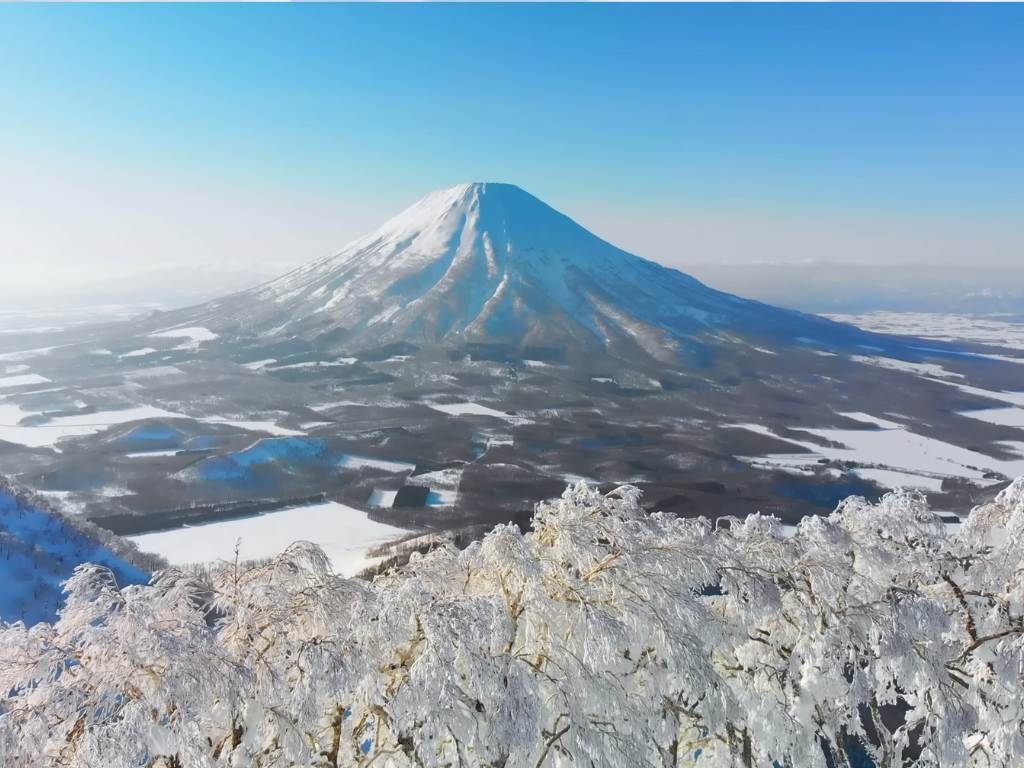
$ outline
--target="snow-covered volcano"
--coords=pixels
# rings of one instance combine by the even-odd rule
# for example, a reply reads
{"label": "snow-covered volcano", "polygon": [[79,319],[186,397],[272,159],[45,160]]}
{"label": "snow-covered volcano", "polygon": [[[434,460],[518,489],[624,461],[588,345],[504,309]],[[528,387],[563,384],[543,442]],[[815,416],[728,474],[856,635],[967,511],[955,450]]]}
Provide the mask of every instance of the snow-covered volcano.
{"label": "snow-covered volcano", "polygon": [[852,343],[864,335],[851,327],[750,301],[709,288],[692,277],[631,254],[611,245],[517,186],[498,183],[471,183],[433,192],[367,236],[353,242],[337,254],[306,265],[257,288],[190,310],[191,320],[212,326],[232,326],[245,335],[331,340],[354,350],[402,341],[418,345],[485,343],[522,348],[545,348],[629,356],[640,353],[667,363],[684,360],[717,336],[737,334],[790,342]]}

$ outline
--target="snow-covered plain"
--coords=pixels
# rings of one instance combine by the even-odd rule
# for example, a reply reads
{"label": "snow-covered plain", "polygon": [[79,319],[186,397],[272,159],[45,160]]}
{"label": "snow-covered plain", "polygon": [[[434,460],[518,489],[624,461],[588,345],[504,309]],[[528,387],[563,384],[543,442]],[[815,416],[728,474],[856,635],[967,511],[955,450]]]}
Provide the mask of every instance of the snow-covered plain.
{"label": "snow-covered plain", "polygon": [[181,338],[186,339],[197,346],[202,342],[218,339],[218,335],[205,327],[193,326],[189,327],[177,328],[156,332],[148,335],[152,338]]}
{"label": "snow-covered plain", "polygon": [[[907,335],[946,341],[963,341],[989,344],[1024,351],[1024,324],[997,316],[981,316],[928,313],[879,311],[861,314],[832,314],[827,316],[834,320],[850,323],[867,330],[883,333]],[[1024,358],[1008,358],[1016,362],[1024,362]]]}
{"label": "snow-covered plain", "polygon": [[940,365],[933,363],[915,363],[891,358],[854,355],[851,359],[862,363],[892,370],[897,370],[915,374],[921,376],[942,379],[956,378],[963,379],[964,377],[960,374],[948,371]]}
{"label": "snow-covered plain", "polygon": [[[759,457],[736,457],[753,464],[769,464],[776,459],[791,468],[811,468],[822,458],[839,461],[855,462],[869,469],[885,469],[921,476],[914,484],[924,488],[928,482],[922,478],[963,477],[982,485],[994,482],[984,477],[986,471],[994,471],[1012,478],[1024,474],[1024,458],[1006,460],[998,459],[935,439],[916,434],[898,425],[868,429],[803,428],[798,430],[839,444],[843,447],[820,446],[814,442],[779,436],[767,427],[756,424],[736,424],[728,426],[772,437],[807,449],[809,454],[788,454]],[[895,476],[879,475],[876,479],[896,480]],[[880,423],[895,424],[891,421],[872,418]]]}
{"label": "snow-covered plain", "polygon": [[253,420],[242,418],[231,418],[218,416],[200,418],[201,422],[216,424],[225,424],[247,430],[266,433],[278,436],[303,436],[303,432],[279,426],[276,422],[264,420]]}
{"label": "snow-covered plain", "polygon": [[988,399],[1012,404],[1017,406],[1024,407],[1024,391],[997,391],[985,389],[964,384],[949,382],[942,382],[969,394]]}
{"label": "snow-covered plain", "polygon": [[124,378],[129,381],[152,379],[160,379],[187,375],[178,367],[168,365],[160,365],[125,372]]}
{"label": "snow-covered plain", "polygon": [[941,383],[949,384],[968,394],[998,402],[1007,403],[1012,407],[1004,407],[966,410],[958,412],[960,415],[999,425],[1013,427],[1024,427],[1024,391],[995,391],[976,387],[964,384],[945,381]]}
{"label": "snow-covered plain", "polygon": [[888,469],[864,468],[854,470],[854,474],[865,479],[871,480],[883,487],[891,489],[902,488],[916,488],[931,492],[942,492],[942,479]]}
{"label": "snow-covered plain", "polygon": [[274,511],[255,516],[130,537],[141,550],[160,554],[173,564],[180,565],[234,559],[236,543],[241,560],[252,560],[273,556],[290,542],[301,540],[311,541],[323,549],[330,559],[336,572],[350,577],[373,562],[366,555],[366,550],[408,534],[407,530],[372,521],[363,511],[335,502],[326,502]]}
{"label": "snow-covered plain", "polygon": [[61,348],[61,346],[47,346],[9,352],[0,354],[0,361],[13,362],[18,362],[46,355],[52,351]]}
{"label": "snow-covered plain", "polygon": [[[963,477],[983,486],[992,482],[984,473],[992,471],[1011,477],[1024,471],[1024,461],[1017,459],[998,459],[939,440],[915,434],[912,426],[870,414],[847,412],[839,415],[877,427],[873,430],[800,428],[811,435],[842,444],[843,448],[824,448],[811,441],[780,437],[764,425],[752,423],[733,425],[761,435],[775,437],[808,449],[808,454],[792,453],[737,457],[749,464],[764,469],[779,469],[793,474],[813,475],[820,459],[855,462],[864,466],[853,470],[855,475],[875,482],[884,487],[911,487],[939,493],[943,477]],[[1024,350],[1024,324],[999,319],[916,313],[879,312],[856,316],[832,315],[832,319],[855,324],[868,330],[949,341],[974,342]],[[880,350],[861,346],[866,354],[850,355],[852,361],[900,372],[958,389],[966,394],[992,401],[993,407],[958,411],[959,415],[1006,427],[1024,427],[1024,391],[1000,391],[973,386],[963,374],[948,370],[938,363],[916,363],[888,357]],[[1024,363],[1024,357],[995,354],[977,356],[1005,362]],[[1012,441],[1001,446],[1019,455]],[[1010,407],[994,407],[1001,402]]]}
{"label": "snow-covered plain", "polygon": [[39,414],[24,410],[15,404],[0,402],[0,440],[30,447],[54,447],[62,438],[94,434],[111,426],[138,420],[160,418],[188,418],[181,414],[172,412],[153,406],[140,406],[119,410],[111,410],[57,417],[39,425],[23,426],[18,423],[27,417]]}
{"label": "snow-covered plain", "polygon": [[356,469],[357,468],[368,468],[377,469],[390,472],[409,472],[414,470],[416,466],[414,463],[379,459],[361,456],[346,454],[338,460],[337,465],[343,467]]}
{"label": "snow-covered plain", "polygon": [[887,429],[898,429],[903,427],[904,425],[898,422],[861,412],[841,412],[838,414],[847,418],[874,426]]}
{"label": "snow-covered plain", "polygon": [[18,387],[36,384],[51,383],[50,379],[34,373],[28,373],[17,375],[0,377],[0,388],[7,388]]}
{"label": "snow-covered plain", "polygon": [[[21,421],[32,416],[39,416],[39,412],[27,411],[13,403],[0,401],[0,440],[30,447],[54,447],[62,438],[94,434],[115,425],[147,419],[191,419],[192,417],[155,406],[143,405],[117,410],[111,410],[57,417],[37,425],[20,425]],[[273,421],[212,416],[195,419],[204,423],[225,424],[250,431],[261,432],[277,436],[303,436],[303,432],[282,427]]]}
{"label": "snow-covered plain", "polygon": [[427,403],[433,409],[454,416],[471,415],[488,416],[501,419],[513,423],[526,423],[527,419],[521,416],[513,415],[474,402],[463,402],[459,403],[443,404]]}
{"label": "snow-covered plain", "polygon": [[998,408],[963,411],[959,412],[960,415],[998,425],[1016,427],[1024,427],[1024,408],[1012,407]]}

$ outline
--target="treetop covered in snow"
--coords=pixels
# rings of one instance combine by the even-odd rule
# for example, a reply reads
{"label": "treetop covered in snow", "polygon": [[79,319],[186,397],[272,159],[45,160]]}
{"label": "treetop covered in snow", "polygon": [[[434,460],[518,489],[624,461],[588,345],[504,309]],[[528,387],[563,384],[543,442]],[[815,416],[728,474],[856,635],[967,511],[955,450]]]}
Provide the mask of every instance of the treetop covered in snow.
{"label": "treetop covered in snow", "polygon": [[951,533],[918,493],[895,492],[875,504],[851,497],[829,516],[807,518],[793,531],[764,515],[710,522],[644,512],[636,489],[626,486],[604,495],[581,484],[537,508],[531,533],[501,525],[464,551],[441,547],[369,583],[339,578],[315,546],[297,542],[267,564],[247,568],[225,563],[206,582],[174,569],[159,572],[150,586],[118,587],[109,569],[82,565],[67,584],[67,602],[57,623],[0,628],[0,752],[10,764],[83,766],[610,766],[839,766],[866,754],[879,766],[1015,766],[1024,761],[1024,482],[1021,478]]}

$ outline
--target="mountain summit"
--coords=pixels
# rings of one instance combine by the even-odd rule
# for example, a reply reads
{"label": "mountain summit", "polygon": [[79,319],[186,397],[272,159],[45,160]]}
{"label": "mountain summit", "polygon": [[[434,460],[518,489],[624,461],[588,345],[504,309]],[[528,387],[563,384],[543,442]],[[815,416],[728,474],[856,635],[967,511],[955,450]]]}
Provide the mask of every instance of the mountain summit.
{"label": "mountain summit", "polygon": [[516,185],[497,183],[468,183],[430,193],[372,233],[353,242],[337,254],[309,264],[254,289],[205,306],[196,318],[210,325],[235,325],[252,335],[315,339],[324,335],[353,349],[405,342],[418,345],[500,344],[514,349],[541,348],[629,357],[639,354],[666,364],[699,357],[708,336],[739,333],[789,342],[848,341],[862,334],[847,326],[750,301],[709,288],[692,277],[618,249]]}

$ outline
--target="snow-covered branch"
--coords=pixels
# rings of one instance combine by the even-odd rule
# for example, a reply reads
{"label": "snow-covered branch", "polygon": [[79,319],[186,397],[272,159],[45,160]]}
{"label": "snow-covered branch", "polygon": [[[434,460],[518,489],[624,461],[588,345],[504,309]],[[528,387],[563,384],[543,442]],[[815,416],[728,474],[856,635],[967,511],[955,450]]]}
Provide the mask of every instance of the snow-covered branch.
{"label": "snow-covered branch", "polygon": [[624,487],[605,495],[581,485],[537,509],[532,533],[501,525],[464,550],[439,548],[369,582],[338,578],[316,546],[297,542],[268,564],[220,566],[205,580],[174,570],[161,571],[150,586],[118,588],[107,569],[83,565],[67,584],[67,603],[57,623],[0,628],[0,751],[5,764],[87,766],[585,766],[817,766],[849,764],[851,754],[867,753],[878,766],[1020,765],[1024,758],[1024,480],[1018,480],[951,534],[915,493],[892,493],[876,504],[850,498],[828,517],[806,519],[793,531],[760,514],[718,525],[643,512],[636,489]]}

